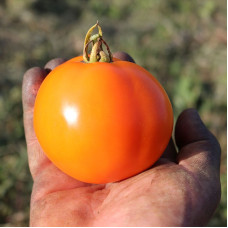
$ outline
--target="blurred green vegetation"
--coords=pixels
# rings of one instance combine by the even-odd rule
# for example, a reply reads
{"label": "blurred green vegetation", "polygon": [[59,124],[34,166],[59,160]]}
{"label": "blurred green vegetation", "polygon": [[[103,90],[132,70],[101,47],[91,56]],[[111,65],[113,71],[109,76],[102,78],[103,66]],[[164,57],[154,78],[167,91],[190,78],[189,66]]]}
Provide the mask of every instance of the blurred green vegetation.
{"label": "blurred green vegetation", "polygon": [[107,1],[103,0],[58,0],[54,1],[50,0],[0,0],[0,128],[0,226],[28,226],[29,205],[32,182],[27,163],[26,147],[23,130],[21,96],[21,86],[23,74],[28,68],[35,66],[43,66],[50,58],[61,57],[68,59],[81,54],[84,36],[89,27],[93,25],[98,19],[103,29],[105,38],[113,52],[120,50],[127,52],[135,59],[138,64],[146,68],[163,84],[173,104],[175,119],[184,108],[194,107],[199,111],[206,124],[216,136],[221,144],[222,152],[221,172],[222,194],[221,202],[214,216],[208,226],[227,226],[227,208],[226,143],[227,99],[226,84],[226,65],[227,53],[226,18],[227,8],[225,0],[114,0]]}

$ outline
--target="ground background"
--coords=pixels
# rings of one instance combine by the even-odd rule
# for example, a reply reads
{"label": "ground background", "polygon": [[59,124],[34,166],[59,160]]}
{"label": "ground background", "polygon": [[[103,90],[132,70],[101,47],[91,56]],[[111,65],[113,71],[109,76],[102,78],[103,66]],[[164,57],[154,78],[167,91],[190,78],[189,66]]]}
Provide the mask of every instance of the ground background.
{"label": "ground background", "polygon": [[32,182],[28,168],[22,118],[21,91],[22,74],[31,66],[43,66],[50,58],[61,57],[68,59],[81,53],[85,34],[89,27],[99,20],[104,32],[104,38],[109,44],[112,51],[122,50],[132,55],[138,64],[150,71],[164,86],[172,102],[176,119],[177,115],[185,108],[194,107],[198,110],[206,124],[216,136],[221,144],[222,152],[221,178],[222,186],[222,197],[221,202],[214,216],[208,226],[226,226],[227,204],[226,159],[227,143],[226,120],[227,122],[226,60],[227,56],[226,15],[227,6],[225,0],[126,0],[67,0],[63,1],[59,0],[0,0],[0,226],[28,226],[29,204]]}

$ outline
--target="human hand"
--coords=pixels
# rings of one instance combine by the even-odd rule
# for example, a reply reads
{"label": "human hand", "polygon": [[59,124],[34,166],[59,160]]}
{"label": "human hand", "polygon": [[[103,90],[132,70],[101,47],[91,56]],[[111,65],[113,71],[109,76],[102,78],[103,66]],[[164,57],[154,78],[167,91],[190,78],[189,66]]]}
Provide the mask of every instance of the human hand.
{"label": "human hand", "polygon": [[[99,185],[84,183],[74,179],[65,174],[52,164],[45,155],[36,137],[33,127],[33,111],[36,94],[42,82],[48,73],[45,69],[34,67],[25,73],[23,81],[23,100],[24,124],[30,170],[34,181],[31,199],[30,220],[30,226],[201,226],[205,225],[211,217],[219,202],[221,193],[220,186],[220,147],[216,139],[203,124],[196,110],[192,109],[185,110],[178,118],[175,129],[175,140],[179,150],[177,154],[172,139],[161,158],[149,169],[135,176],[119,182]],[[48,62],[44,68],[52,70],[58,65],[65,62],[61,59],[55,59]],[[120,52],[113,56],[123,60],[134,61],[127,55]]]}

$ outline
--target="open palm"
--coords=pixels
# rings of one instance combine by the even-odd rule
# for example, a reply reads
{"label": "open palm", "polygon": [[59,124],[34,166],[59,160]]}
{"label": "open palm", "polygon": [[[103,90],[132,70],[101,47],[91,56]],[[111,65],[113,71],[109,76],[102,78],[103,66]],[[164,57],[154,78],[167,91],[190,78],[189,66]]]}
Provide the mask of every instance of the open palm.
{"label": "open palm", "polygon": [[[193,109],[186,110],[180,115],[177,121],[175,133],[175,141],[180,150],[177,154],[172,139],[163,155],[155,165],[149,169],[133,177],[119,182],[100,185],[89,184],[78,181],[68,176],[62,172],[50,162],[43,152],[35,135],[33,127],[33,110],[35,98],[38,90],[43,80],[49,71],[36,67],[27,71],[24,76],[23,85],[23,97],[24,123],[30,168],[34,183],[31,201],[30,226],[35,226],[201,226],[206,224],[212,215],[220,199],[220,180],[219,176],[220,156],[220,148],[218,143],[214,136],[207,130],[196,111]],[[46,64],[45,68],[51,70],[64,61],[61,59],[54,59]],[[116,57],[126,60],[132,60],[129,56],[123,53],[117,53]]]}

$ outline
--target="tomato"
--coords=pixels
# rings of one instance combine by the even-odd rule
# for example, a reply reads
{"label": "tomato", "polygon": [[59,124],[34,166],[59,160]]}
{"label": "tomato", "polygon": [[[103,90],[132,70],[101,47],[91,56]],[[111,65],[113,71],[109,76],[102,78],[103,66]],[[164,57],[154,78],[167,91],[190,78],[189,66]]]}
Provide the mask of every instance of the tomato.
{"label": "tomato", "polygon": [[173,125],[173,113],[171,104],[165,91],[156,79],[146,70],[134,63],[114,59],[113,62],[100,62],[88,63],[82,62],[82,56],[67,61],[50,72],[41,85],[36,98],[34,112],[34,128],[39,142],[49,159],[61,170],[67,174],[81,181],[95,184],[119,181],[144,171],[156,162],[164,151],[171,137]]}

